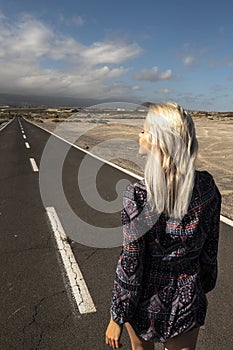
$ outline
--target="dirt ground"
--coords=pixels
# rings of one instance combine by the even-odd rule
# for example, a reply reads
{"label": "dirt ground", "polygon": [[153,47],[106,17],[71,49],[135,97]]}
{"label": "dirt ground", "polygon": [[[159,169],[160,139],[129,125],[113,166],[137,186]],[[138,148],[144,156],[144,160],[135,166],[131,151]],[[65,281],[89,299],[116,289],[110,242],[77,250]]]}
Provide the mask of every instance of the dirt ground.
{"label": "dirt ground", "polygon": [[[112,117],[108,114],[101,115],[99,114],[93,118],[78,118],[60,123],[56,123],[49,120],[37,124],[61,136],[80,147],[120,166],[143,176],[143,169],[146,159],[138,154],[138,134],[143,126],[145,116],[138,116],[135,118],[128,118],[124,115],[120,117],[116,116]],[[233,134],[233,120],[221,120],[204,118],[194,118],[199,145],[199,153],[197,165],[197,169],[202,170],[207,170],[213,175],[222,195],[222,215],[227,217],[233,219],[233,161],[232,150],[233,144],[232,140]]]}

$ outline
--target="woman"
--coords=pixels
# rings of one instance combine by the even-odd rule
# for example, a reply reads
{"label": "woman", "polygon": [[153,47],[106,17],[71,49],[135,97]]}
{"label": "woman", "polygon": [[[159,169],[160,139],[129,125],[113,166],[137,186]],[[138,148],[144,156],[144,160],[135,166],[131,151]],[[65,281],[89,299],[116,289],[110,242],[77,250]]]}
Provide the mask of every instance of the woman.
{"label": "woman", "polygon": [[133,350],[154,349],[154,342],[162,342],[166,350],[195,350],[199,328],[204,324],[207,308],[206,294],[215,287],[217,275],[217,258],[221,196],[212,177],[208,172],[195,170],[198,147],[194,124],[190,115],[181,107],[175,103],[150,105],[143,130],[139,136],[139,153],[148,155],[143,180],[128,186],[123,196],[124,209],[122,211],[123,233],[123,246],[117,267],[112,298],[111,317],[106,333],[106,344],[113,348],[121,347],[120,340],[123,324],[129,333]]}

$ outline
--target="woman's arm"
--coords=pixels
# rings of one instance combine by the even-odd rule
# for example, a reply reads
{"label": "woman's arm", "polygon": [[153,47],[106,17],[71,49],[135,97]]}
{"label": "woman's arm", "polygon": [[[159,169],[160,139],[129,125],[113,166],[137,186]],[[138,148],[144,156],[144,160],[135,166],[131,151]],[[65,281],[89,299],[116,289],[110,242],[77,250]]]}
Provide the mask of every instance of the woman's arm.
{"label": "woman's arm", "polygon": [[133,317],[140,295],[141,286],[143,271],[143,263],[145,252],[145,242],[144,235],[141,235],[140,228],[140,223],[141,203],[138,203],[135,193],[135,188],[133,185],[129,185],[124,193],[123,200],[124,209],[122,211],[123,235],[123,246],[117,266],[112,295],[111,314],[112,320],[114,321],[119,325],[129,321]]}
{"label": "woman's arm", "polygon": [[221,209],[221,195],[216,186],[215,187],[215,195],[210,206],[208,206],[209,210],[208,217],[209,215],[208,226],[206,228],[207,236],[200,256],[201,280],[202,287],[205,293],[210,292],[215,286],[217,278],[217,259],[219,236],[220,213]]}
{"label": "woman's arm", "polygon": [[114,287],[112,293],[111,314],[111,318],[105,334],[105,340],[106,344],[113,348],[121,347],[120,340],[123,324],[129,321],[132,319],[139,299],[143,272],[143,262],[145,250],[145,245],[144,238],[140,229],[141,225],[141,219],[139,216],[142,210],[142,197],[140,197],[141,201],[138,201],[138,193],[135,193],[135,188],[133,185],[129,185],[123,196],[123,204],[124,208],[121,213],[123,228],[123,244],[119,260],[117,265],[114,283]]}

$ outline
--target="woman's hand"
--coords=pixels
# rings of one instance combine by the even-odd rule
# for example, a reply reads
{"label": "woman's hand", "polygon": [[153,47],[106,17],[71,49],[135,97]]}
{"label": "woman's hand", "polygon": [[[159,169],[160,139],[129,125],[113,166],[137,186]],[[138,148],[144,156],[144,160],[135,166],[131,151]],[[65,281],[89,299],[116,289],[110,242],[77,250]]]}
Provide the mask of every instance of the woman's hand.
{"label": "woman's hand", "polygon": [[120,326],[115,322],[111,319],[110,320],[110,321],[106,331],[106,344],[110,346],[112,348],[117,348],[115,349],[122,347],[122,344],[120,344],[120,339],[122,332],[122,327]]}

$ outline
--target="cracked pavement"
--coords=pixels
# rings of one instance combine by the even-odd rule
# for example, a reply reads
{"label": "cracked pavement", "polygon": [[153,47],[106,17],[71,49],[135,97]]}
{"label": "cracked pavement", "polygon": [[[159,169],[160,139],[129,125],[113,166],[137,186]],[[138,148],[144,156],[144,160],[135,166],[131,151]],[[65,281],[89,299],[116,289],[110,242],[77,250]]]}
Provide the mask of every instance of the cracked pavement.
{"label": "cracked pavement", "polygon": [[[107,350],[104,341],[104,335],[110,317],[109,310],[115,270],[121,247],[104,249],[89,247],[73,241],[71,237],[64,239],[63,244],[70,243],[74,256],[77,261],[97,310],[95,313],[80,314],[70,289],[46,211],[41,200],[39,187],[38,174],[33,173],[28,159],[29,155],[36,158],[38,165],[44,147],[50,135],[22,119],[22,124],[31,146],[31,150],[26,150],[20,133],[18,121],[16,119],[0,133],[0,262],[0,280],[1,284],[0,293],[0,350],[32,350],[36,349],[45,350]],[[231,278],[233,269],[232,253],[233,237],[232,227],[221,224],[221,231],[219,257],[219,277],[216,289],[209,296],[210,305],[205,329],[201,330],[197,350],[205,350],[233,348],[232,322],[229,310],[233,307],[232,302],[233,287]],[[86,208],[79,204],[79,198],[74,186],[77,173],[77,163],[81,160],[80,151],[76,150],[69,154],[64,175],[64,189],[72,209],[84,217],[88,216]],[[129,339],[123,330],[122,341],[124,349],[129,349]],[[110,176],[105,175],[106,188],[111,187],[111,181],[115,181],[115,174]],[[70,266],[76,274],[72,259],[69,255]],[[66,212],[59,210],[59,217],[65,216]],[[75,285],[79,288],[79,282],[75,276]],[[155,349],[160,350],[161,346],[156,344]],[[116,218],[111,218],[113,225]],[[95,215],[94,220],[100,219]]]}

